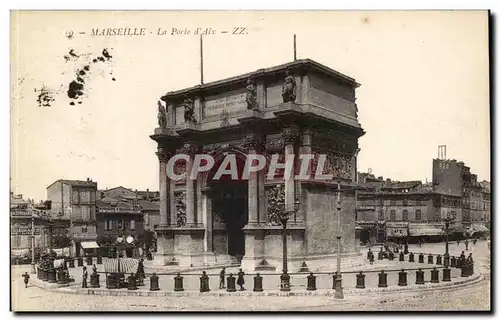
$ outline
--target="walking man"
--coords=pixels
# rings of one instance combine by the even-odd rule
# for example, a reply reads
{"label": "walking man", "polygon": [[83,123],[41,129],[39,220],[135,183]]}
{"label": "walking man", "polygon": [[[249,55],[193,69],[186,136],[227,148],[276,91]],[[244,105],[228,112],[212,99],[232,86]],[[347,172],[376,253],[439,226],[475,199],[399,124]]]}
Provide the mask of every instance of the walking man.
{"label": "walking man", "polygon": [[243,272],[241,268],[240,268],[238,273],[238,277],[237,282],[238,286],[240,286],[240,291],[244,291],[246,289],[243,286],[245,282],[244,281],[244,277],[245,273]]}
{"label": "walking man", "polygon": [[468,251],[468,247],[469,243],[468,239],[465,240],[466,251]]}
{"label": "walking man", "polygon": [[29,274],[26,272],[22,275],[24,279],[25,288],[27,288],[28,283],[30,278]]}
{"label": "walking man", "polygon": [[220,273],[220,278],[219,289],[224,289],[225,287],[225,267],[223,267]]}
{"label": "walking man", "polygon": [[475,246],[477,242],[477,240],[475,237],[473,240],[473,245]]}
{"label": "walking man", "polygon": [[457,246],[461,245],[460,244],[460,238],[457,238]]}

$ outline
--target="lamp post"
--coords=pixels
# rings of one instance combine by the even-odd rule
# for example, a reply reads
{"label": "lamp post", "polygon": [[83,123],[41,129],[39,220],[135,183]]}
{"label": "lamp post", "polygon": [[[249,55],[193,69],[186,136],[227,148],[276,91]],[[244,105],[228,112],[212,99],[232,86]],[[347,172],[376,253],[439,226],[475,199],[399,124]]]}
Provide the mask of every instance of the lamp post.
{"label": "lamp post", "polygon": [[48,220],[49,232],[49,254],[53,252],[52,251],[53,243],[52,245],[53,239],[53,232],[52,230],[53,224],[52,220],[49,216]]}
{"label": "lamp post", "polygon": [[35,218],[32,212],[31,223],[32,232],[31,239],[31,249],[32,253],[31,262],[31,274],[36,274],[35,263]]}
{"label": "lamp post", "polygon": [[290,213],[295,213],[299,210],[300,204],[300,200],[296,199],[293,205],[293,210],[285,210],[280,213],[280,220],[282,224],[283,228],[282,233],[283,257],[283,272],[280,278],[281,280],[281,284],[280,291],[290,291],[290,277],[287,272],[288,272],[287,267],[287,245],[286,230],[287,222],[290,217]]}
{"label": "lamp post", "polygon": [[445,218],[443,219],[445,224],[445,249],[444,262],[445,268],[448,268],[449,264],[449,225],[454,222],[456,215],[454,211],[452,211],[451,214],[448,212]]}
{"label": "lamp post", "polygon": [[337,183],[337,200],[336,204],[337,210],[337,263],[337,271],[336,286],[334,298],[338,299],[342,299],[344,298],[343,294],[341,274],[341,193],[340,180]]}

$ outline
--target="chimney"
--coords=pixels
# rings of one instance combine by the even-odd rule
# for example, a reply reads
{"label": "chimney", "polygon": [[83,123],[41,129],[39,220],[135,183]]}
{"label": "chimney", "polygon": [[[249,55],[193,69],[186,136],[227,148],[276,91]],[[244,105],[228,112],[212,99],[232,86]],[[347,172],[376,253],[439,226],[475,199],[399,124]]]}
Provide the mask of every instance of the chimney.
{"label": "chimney", "polygon": [[147,187],[146,192],[146,199],[149,200],[149,190]]}
{"label": "chimney", "polygon": [[383,180],[383,176],[379,176],[378,178],[379,180]]}
{"label": "chimney", "polygon": [[386,179],[387,182],[391,182],[391,179],[389,178]]}

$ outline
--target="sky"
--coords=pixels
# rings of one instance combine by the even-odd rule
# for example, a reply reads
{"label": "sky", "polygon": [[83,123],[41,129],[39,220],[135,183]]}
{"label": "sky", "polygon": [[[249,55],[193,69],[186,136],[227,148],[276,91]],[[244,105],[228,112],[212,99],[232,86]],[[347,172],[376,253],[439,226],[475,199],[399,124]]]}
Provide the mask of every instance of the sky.
{"label": "sky", "polygon": [[[463,160],[480,179],[490,180],[490,147],[488,28],[488,12],[449,11],[445,12],[385,11],[321,12],[155,12],[151,11],[123,12],[13,12],[11,21],[11,190],[37,200],[46,199],[46,187],[58,179],[94,179],[100,188],[122,186],[142,190],[158,190],[158,162],[155,143],[149,137],[157,126],[157,100],[167,92],[199,84],[199,37],[194,35],[171,35],[172,28],[181,29],[211,28],[217,34],[204,37],[204,83],[293,61],[293,34],[297,35],[297,58],[309,58],[356,79],[362,85],[356,91],[359,120],[366,133],[359,142],[358,170],[398,180],[432,180],[432,159],[437,157],[438,145],[447,145],[447,158]],[[92,28],[126,28],[145,28],[145,36],[92,36]],[[83,96],[74,100],[67,95],[69,84],[76,80],[75,73],[83,70]],[[248,34],[232,35],[232,29],[245,27]],[[39,106],[38,97],[50,98]],[[157,35],[159,29],[168,31],[167,35]]]}

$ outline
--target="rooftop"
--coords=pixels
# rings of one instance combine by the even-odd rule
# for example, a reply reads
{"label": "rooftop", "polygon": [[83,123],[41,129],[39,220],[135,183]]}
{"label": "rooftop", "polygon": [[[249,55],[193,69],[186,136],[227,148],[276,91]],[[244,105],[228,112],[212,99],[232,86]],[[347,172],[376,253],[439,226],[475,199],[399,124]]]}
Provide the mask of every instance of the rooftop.
{"label": "rooftop", "polygon": [[80,186],[97,187],[97,182],[93,182],[92,180],[88,178],[87,180],[71,180],[61,179],[57,180],[48,186],[47,189],[57,183],[61,183],[72,186]]}

